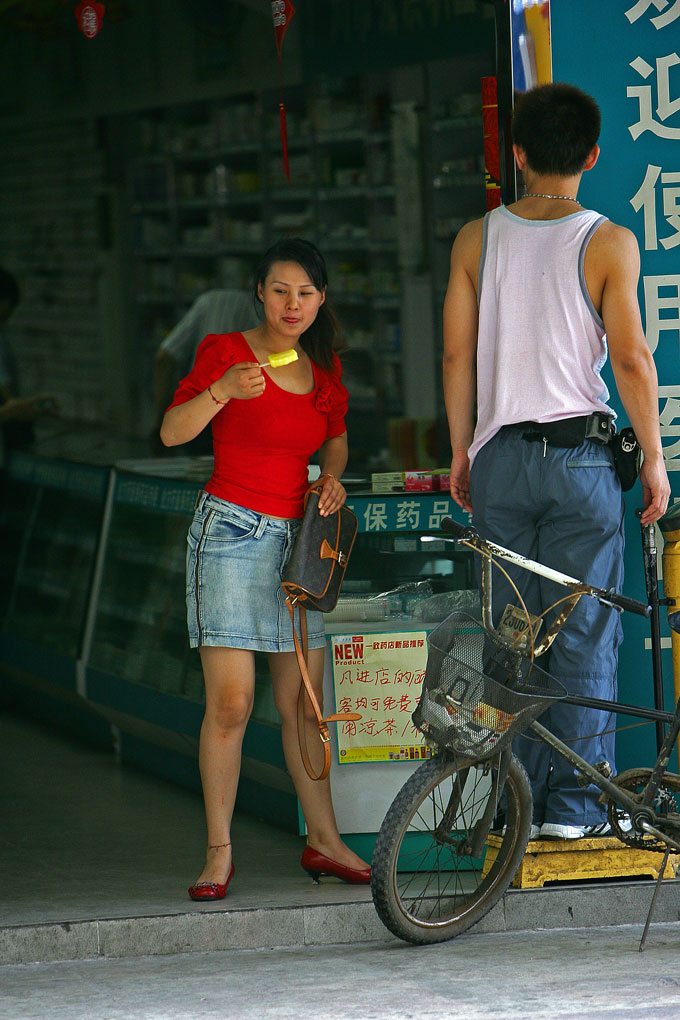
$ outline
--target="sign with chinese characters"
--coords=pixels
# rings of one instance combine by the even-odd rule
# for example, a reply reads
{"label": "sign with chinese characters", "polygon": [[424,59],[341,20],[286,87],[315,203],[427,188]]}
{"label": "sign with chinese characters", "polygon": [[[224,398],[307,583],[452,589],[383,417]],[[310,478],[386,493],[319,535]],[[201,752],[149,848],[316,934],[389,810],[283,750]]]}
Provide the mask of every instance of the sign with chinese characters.
{"label": "sign with chinese characters", "polygon": [[[680,495],[680,144],[680,0],[551,0],[553,80],[573,83],[594,96],[602,109],[601,156],[593,170],[584,174],[579,194],[581,201],[631,230],[637,238],[642,262],[638,295],[647,342],[653,353],[659,379],[659,416],[664,452],[674,498]],[[621,701],[639,702],[642,690],[652,688],[652,673],[648,621],[624,612],[622,620],[624,639],[618,667],[618,688]],[[645,588],[639,523],[633,511],[642,503],[639,483],[625,495],[625,593],[644,599]],[[656,754],[653,734],[646,736],[634,731],[617,733],[616,764],[619,771],[639,763],[642,745],[651,758]],[[666,704],[675,704],[671,652],[663,649],[663,672]],[[611,405],[622,412],[611,371],[605,369],[604,376],[612,394]],[[662,634],[669,631],[662,612]]]}
{"label": "sign with chinese characters", "polygon": [[[673,490],[677,489],[674,472],[680,469],[680,188],[680,0],[614,0],[596,4],[589,0],[551,0],[554,79],[572,82],[596,97],[603,114],[600,163],[584,176],[579,194],[584,203],[634,231],[641,253],[641,270],[638,296],[646,338],[655,359],[660,384],[659,409],[664,452]],[[607,39],[606,54],[602,51],[602,39]],[[613,391],[612,402],[621,409]]]}
{"label": "sign with chinese characters", "polygon": [[385,496],[357,497],[350,495],[347,500],[347,505],[357,515],[360,532],[400,532],[437,530],[441,528],[442,519],[449,516],[463,523],[469,523],[468,518],[447,494],[436,495],[402,493]]}
{"label": "sign with chinese characters", "polygon": [[361,713],[361,721],[337,723],[339,763],[417,760],[428,758],[431,752],[410,718],[420,697],[427,658],[426,631],[376,634],[338,635],[332,637],[333,675],[336,711]]}

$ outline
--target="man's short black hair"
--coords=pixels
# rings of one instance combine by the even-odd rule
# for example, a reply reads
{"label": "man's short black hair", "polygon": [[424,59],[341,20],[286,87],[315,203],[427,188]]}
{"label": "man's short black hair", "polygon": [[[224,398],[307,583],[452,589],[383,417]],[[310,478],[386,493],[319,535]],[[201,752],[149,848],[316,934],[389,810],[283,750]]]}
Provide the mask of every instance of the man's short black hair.
{"label": "man's short black hair", "polygon": [[592,97],[574,86],[563,83],[554,83],[535,87],[522,95],[517,99],[513,122],[513,141],[524,150],[530,170],[545,175],[573,176],[581,172],[588,156],[596,144],[600,134],[601,116],[599,106]]}

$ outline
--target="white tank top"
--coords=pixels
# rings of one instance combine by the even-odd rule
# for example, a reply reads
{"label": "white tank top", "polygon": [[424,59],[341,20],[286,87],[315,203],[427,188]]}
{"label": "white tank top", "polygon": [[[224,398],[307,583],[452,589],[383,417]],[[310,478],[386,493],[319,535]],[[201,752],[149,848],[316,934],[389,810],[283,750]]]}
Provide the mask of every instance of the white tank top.
{"label": "white tank top", "polygon": [[525,421],[547,422],[602,411],[614,415],[606,402],[610,396],[600,374],[608,354],[604,325],[587,292],[583,267],[586,248],[591,236],[606,218],[591,210],[583,210],[557,220],[526,220],[501,207],[486,214],[478,284],[479,319],[477,361],[477,423],[469,455],[471,464],[478,450],[505,425]]}

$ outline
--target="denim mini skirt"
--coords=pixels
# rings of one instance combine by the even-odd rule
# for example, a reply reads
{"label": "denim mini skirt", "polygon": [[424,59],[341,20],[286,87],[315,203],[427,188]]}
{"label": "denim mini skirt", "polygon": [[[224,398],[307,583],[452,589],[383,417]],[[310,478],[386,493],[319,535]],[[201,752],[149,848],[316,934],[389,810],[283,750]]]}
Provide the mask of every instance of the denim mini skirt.
{"label": "denim mini skirt", "polygon": [[[200,492],[187,539],[186,576],[187,620],[191,647],[208,646],[239,648],[267,652],[295,651],[290,617],[281,585],[281,572],[290,555],[301,522],[297,519],[285,520],[266,516],[224,500],[208,492]],[[323,613],[306,611],[309,648],[323,647],[325,643]]]}

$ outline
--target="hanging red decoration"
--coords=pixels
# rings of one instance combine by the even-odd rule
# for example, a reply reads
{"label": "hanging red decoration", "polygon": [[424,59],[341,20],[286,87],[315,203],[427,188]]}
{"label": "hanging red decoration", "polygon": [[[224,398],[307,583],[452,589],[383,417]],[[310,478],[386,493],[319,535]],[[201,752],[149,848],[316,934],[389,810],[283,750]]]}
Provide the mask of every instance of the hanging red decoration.
{"label": "hanging red decoration", "polygon": [[279,110],[282,146],[282,158],[284,171],[290,184],[290,177],[287,136],[286,111],[283,96],[281,65],[281,51],[284,37],[295,11],[293,4],[288,0],[271,0],[272,14],[277,47],[280,90],[280,97]]}
{"label": "hanging red decoration", "polygon": [[77,5],[74,12],[80,30],[87,38],[91,39],[95,38],[101,28],[105,9],[103,4],[96,2],[87,2],[83,1]]}
{"label": "hanging red decoration", "polygon": [[486,204],[488,211],[501,205],[499,132],[498,119],[497,83],[496,77],[482,77],[482,109],[485,167]]}

